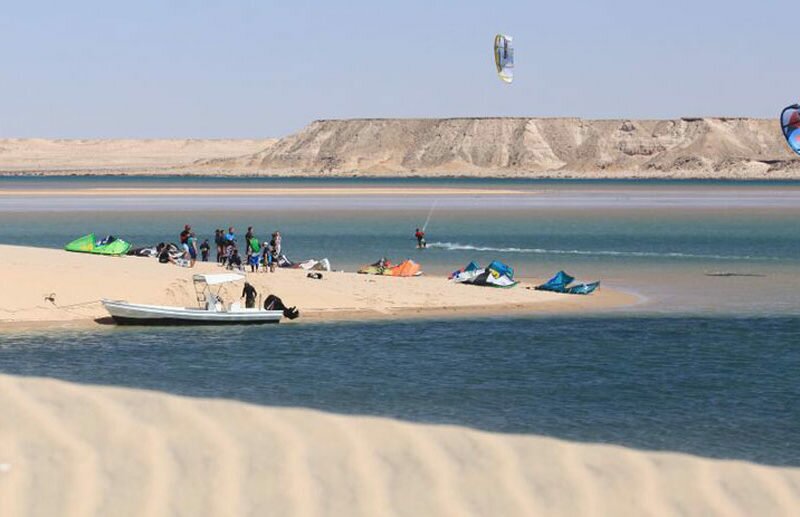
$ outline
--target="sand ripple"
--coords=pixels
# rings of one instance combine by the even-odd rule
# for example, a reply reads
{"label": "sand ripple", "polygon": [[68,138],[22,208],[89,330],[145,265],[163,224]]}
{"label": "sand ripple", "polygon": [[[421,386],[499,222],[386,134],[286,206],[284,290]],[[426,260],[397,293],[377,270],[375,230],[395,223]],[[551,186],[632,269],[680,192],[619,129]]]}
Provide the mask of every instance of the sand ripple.
{"label": "sand ripple", "polygon": [[387,419],[333,415],[310,410],[262,407],[227,401],[185,398],[137,390],[81,386],[54,380],[0,376],[0,465],[0,515],[148,515],[370,515],[795,515],[800,503],[800,469],[767,467],[743,462],[710,460],[679,454],[641,452],[614,446],[576,444],[543,437],[493,434],[457,427],[410,424]]}

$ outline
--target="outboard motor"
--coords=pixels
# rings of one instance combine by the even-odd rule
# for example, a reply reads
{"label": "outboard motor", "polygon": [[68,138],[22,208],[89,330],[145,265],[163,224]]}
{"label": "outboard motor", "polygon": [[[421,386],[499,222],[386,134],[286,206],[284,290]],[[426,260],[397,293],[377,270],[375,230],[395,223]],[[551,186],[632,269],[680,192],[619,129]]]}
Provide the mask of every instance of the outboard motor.
{"label": "outboard motor", "polygon": [[282,310],[285,317],[291,320],[296,319],[299,315],[299,311],[294,307],[286,307],[280,298],[272,294],[270,294],[266,299],[264,303],[264,310]]}

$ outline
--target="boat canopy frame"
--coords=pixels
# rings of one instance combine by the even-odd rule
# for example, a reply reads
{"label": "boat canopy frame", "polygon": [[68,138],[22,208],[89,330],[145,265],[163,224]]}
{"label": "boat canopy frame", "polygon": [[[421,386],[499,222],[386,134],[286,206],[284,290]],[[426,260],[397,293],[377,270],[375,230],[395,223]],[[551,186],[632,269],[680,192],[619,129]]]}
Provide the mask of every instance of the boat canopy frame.
{"label": "boat canopy frame", "polygon": [[[219,294],[224,285],[246,280],[246,275],[238,273],[221,273],[219,274],[197,274],[193,275],[193,283],[199,308],[204,308],[210,310],[217,311],[216,303],[221,301]],[[216,293],[210,286],[217,286]]]}

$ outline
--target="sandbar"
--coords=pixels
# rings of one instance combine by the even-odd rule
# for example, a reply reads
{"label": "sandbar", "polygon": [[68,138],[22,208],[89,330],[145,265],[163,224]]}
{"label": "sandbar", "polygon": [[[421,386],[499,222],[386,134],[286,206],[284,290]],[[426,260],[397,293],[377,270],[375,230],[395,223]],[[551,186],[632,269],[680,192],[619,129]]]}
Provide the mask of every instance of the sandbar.
{"label": "sandbar", "polygon": [[[454,284],[443,277],[426,275],[408,278],[362,275],[351,272],[325,272],[321,280],[309,279],[305,270],[279,269],[274,273],[247,273],[248,280],[264,299],[269,294],[276,294],[288,305],[297,306],[302,315],[296,322],[450,316],[482,316],[568,313],[614,309],[639,302],[637,295],[604,288],[590,296],[574,296],[536,291],[530,288],[541,279],[529,279],[510,289],[497,289]],[[218,273],[227,271],[215,263],[199,263],[193,268],[158,263],[157,259],[131,256],[109,257],[53,249],[0,245],[0,285],[5,286],[5,294],[0,300],[0,326],[8,328],[16,326],[33,326],[37,323],[101,323],[108,315],[99,301],[104,298],[159,305],[198,306],[192,278],[195,273]],[[222,298],[228,303],[239,301],[241,286],[234,284],[221,290]]]}

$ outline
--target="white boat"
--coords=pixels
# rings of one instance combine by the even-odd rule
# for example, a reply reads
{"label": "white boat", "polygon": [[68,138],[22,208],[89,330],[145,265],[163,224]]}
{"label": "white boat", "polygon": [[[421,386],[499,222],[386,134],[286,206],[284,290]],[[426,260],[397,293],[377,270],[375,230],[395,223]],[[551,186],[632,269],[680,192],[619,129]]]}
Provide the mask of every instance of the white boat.
{"label": "white boat", "polygon": [[[238,302],[225,306],[218,296],[222,285],[245,280],[245,276],[237,273],[227,273],[223,274],[196,274],[193,278],[199,307],[190,308],[129,303],[126,301],[102,299],[102,303],[116,323],[132,325],[192,325],[251,324],[278,323],[283,315],[282,310],[267,310],[256,308],[242,308]],[[212,291],[211,286],[218,286],[216,293]]]}

